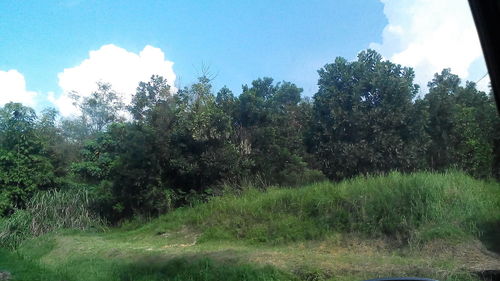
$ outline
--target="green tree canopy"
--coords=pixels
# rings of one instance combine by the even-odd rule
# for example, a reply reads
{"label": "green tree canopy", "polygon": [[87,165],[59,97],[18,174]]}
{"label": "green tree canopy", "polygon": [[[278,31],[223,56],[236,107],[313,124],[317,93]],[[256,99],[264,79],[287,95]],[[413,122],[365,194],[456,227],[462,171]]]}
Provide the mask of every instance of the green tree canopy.
{"label": "green tree canopy", "polygon": [[9,214],[16,208],[22,208],[27,201],[37,189],[47,189],[54,186],[54,176],[53,167],[44,149],[42,139],[37,128],[37,117],[33,109],[24,106],[18,103],[8,103],[0,109],[0,214],[4,215]]}
{"label": "green tree canopy", "polygon": [[323,172],[332,179],[340,179],[361,173],[380,172],[396,169],[407,171],[417,168],[420,164],[419,151],[426,147],[422,139],[424,134],[422,122],[417,122],[415,114],[416,108],[413,101],[419,87],[413,83],[414,75],[413,70],[384,60],[376,51],[369,50],[359,53],[357,61],[349,62],[343,58],[337,58],[334,63],[328,64],[319,71],[319,90],[314,96],[314,104],[308,140],[308,147],[320,161]]}

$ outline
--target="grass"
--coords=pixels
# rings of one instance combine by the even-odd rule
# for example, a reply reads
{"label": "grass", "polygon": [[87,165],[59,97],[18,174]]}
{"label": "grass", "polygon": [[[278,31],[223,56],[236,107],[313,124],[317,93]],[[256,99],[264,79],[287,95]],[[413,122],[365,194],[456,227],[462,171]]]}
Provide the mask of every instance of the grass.
{"label": "grass", "polygon": [[24,240],[42,235],[46,233],[62,229],[78,229],[82,230],[99,229],[104,230],[104,222],[91,211],[91,202],[86,191],[82,190],[70,190],[68,191],[47,191],[38,193],[29,201],[25,210],[17,210],[12,216],[7,219],[0,221],[0,247],[9,248],[13,249]]}
{"label": "grass", "polygon": [[442,238],[446,239],[463,240],[470,236],[479,237],[483,234],[481,227],[494,221],[500,221],[500,205],[492,195],[494,189],[500,189],[498,184],[478,181],[456,171],[444,174],[418,173],[407,175],[392,173],[386,176],[360,177],[340,183],[323,182],[296,189],[272,188],[265,192],[249,189],[241,195],[218,197],[205,204],[176,210],[137,230],[136,233],[162,233],[188,226],[200,233],[200,241],[223,240],[231,239],[260,243],[278,244],[299,241],[320,239],[333,232],[352,233],[361,233],[373,238],[389,236],[405,244],[420,244],[430,240]]}
{"label": "grass", "polygon": [[[340,280],[352,281],[387,276],[421,276],[435,278],[439,280],[476,280],[472,275],[458,266],[459,262],[444,258],[430,257],[426,255],[393,252],[388,250],[377,250],[369,245],[380,243],[376,241],[356,240],[350,245],[337,241],[311,241],[310,244],[295,243],[285,246],[261,246],[222,242],[209,242],[187,247],[157,247],[146,241],[140,243],[100,235],[90,235],[86,233],[61,233],[57,235],[50,235],[25,242],[17,251],[16,255],[32,262],[35,270],[41,268],[55,277],[47,280],[69,280],[80,281],[103,280]],[[5,266],[0,260],[0,269]]]}
{"label": "grass", "polygon": [[209,259],[200,259],[193,261],[181,258],[172,259],[164,262],[153,261],[151,258],[138,261],[113,260],[96,257],[91,258],[85,257],[63,261],[56,267],[49,267],[38,262],[26,259],[18,254],[0,250],[0,270],[8,269],[15,281],[41,281],[74,280],[140,281],[170,280],[174,281],[189,280],[202,280],[207,281],[226,280],[230,281],[243,280],[281,281],[290,280],[296,280],[291,274],[287,274],[269,266],[258,266],[245,264],[231,265],[218,264]]}
{"label": "grass", "polygon": [[189,208],[181,208],[143,225],[134,223],[103,232],[61,230],[24,241],[13,251],[0,253],[0,270],[9,270],[16,280],[293,280],[359,280],[388,276],[417,276],[434,278],[444,281],[477,280],[471,272],[493,266],[500,267],[500,258],[488,255],[478,239],[483,239],[492,245],[500,244],[495,226],[500,222],[500,186],[496,183],[475,180],[461,173],[451,172],[444,174],[420,173],[408,175],[394,173],[384,176],[360,177],[339,183],[324,182],[298,188],[271,188],[264,192],[249,188],[240,194],[229,194]]}
{"label": "grass", "polygon": [[16,253],[11,253],[4,249],[0,249],[0,272],[4,270],[8,270],[10,274],[14,277],[14,280],[23,281],[44,281],[63,280],[66,278],[60,274],[58,274],[37,262],[32,261],[28,260],[24,257]]}

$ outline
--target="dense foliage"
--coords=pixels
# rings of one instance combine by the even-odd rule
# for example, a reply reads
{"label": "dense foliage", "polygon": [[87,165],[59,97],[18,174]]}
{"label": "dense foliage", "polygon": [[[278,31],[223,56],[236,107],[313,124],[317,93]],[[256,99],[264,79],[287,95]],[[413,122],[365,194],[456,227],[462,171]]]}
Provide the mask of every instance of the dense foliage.
{"label": "dense foliage", "polygon": [[427,95],[418,94],[420,87],[414,84],[414,70],[382,59],[376,51],[368,50],[359,54],[355,62],[340,58],[319,70],[318,92],[311,99],[302,97],[302,89],[290,82],[275,83],[272,78],[262,78],[242,87],[242,92],[236,95],[225,87],[215,92],[208,77],[202,76],[197,82],[174,93],[164,78],[157,76],[139,84],[130,104],[125,105],[109,84],[100,83],[96,92],[81,97],[75,94],[74,99],[80,114],[72,118],[58,118],[55,110],[46,110],[39,116],[31,109],[20,104],[10,103],[0,108],[0,215],[9,217],[17,209],[23,209],[36,192],[50,190],[84,190],[95,198],[91,208],[113,222],[136,215],[158,215],[179,206],[199,201],[219,192],[221,185],[236,187],[248,180],[258,181],[260,185],[293,185],[325,179],[340,180],[360,174],[384,173],[394,170],[405,172],[420,170],[442,171],[451,168],[462,170],[476,177],[487,178],[500,177],[500,121],[491,95],[478,90],[472,81],[464,84],[446,68],[429,82]]}
{"label": "dense foliage", "polygon": [[63,229],[94,230],[105,230],[105,225],[101,218],[92,209],[92,201],[89,197],[87,191],[80,189],[67,191],[57,191],[53,190],[49,191],[36,193],[26,204],[26,208],[22,210],[18,210],[8,218],[4,220],[0,220],[0,248],[14,248],[20,244],[24,240],[54,231]]}
{"label": "dense foliage", "polygon": [[[137,235],[148,233],[163,233],[184,227],[192,228],[201,234],[199,241],[217,241],[240,240],[261,243],[277,244],[310,240],[320,240],[335,233],[358,233],[370,238],[389,237],[397,239],[399,243],[417,245],[436,239],[460,240],[471,236],[479,238],[493,229],[488,229],[500,219],[500,208],[498,184],[477,180],[461,172],[450,171],[445,173],[416,172],[409,174],[394,172],[380,176],[359,176],[338,183],[326,182],[316,183],[299,188],[270,188],[264,192],[249,187],[236,195],[228,194],[190,208],[181,208],[165,215],[136,230]],[[496,229],[495,243],[500,238]]]}
{"label": "dense foliage", "polygon": [[370,50],[359,54],[357,62],[348,62],[340,57],[332,64],[328,64],[320,70],[319,91],[314,97],[313,114],[308,142],[311,152],[315,154],[323,170],[329,178],[340,179],[361,173],[380,172],[394,170],[409,171],[425,167],[420,157],[427,147],[427,137],[425,133],[425,118],[418,101],[413,102],[419,86],[413,84],[414,75],[412,70],[386,61],[376,52]]}

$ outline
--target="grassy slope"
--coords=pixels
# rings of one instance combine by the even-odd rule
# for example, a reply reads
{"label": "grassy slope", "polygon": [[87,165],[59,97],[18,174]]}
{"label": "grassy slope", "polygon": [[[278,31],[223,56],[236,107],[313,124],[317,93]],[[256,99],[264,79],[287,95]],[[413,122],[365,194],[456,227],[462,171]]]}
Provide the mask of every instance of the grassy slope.
{"label": "grassy slope", "polygon": [[[18,280],[36,280],[22,276],[39,272],[49,280],[324,280],[328,279],[355,280],[393,275],[415,275],[438,278],[442,280],[466,280],[473,279],[468,272],[483,269],[500,268],[500,259],[484,249],[478,237],[489,237],[489,245],[499,245],[498,237],[493,231],[500,220],[500,186],[477,181],[459,173],[441,175],[425,173],[406,175],[394,173],[383,177],[359,178],[337,184],[321,183],[295,189],[273,189],[263,192],[249,189],[240,195],[228,195],[194,207],[180,209],[137,228],[125,227],[104,233],[66,232],[48,235],[24,243],[15,255],[18,262],[5,262],[13,260],[2,256],[13,254],[0,252],[0,268],[10,269]],[[22,271],[23,266],[32,270]]]}

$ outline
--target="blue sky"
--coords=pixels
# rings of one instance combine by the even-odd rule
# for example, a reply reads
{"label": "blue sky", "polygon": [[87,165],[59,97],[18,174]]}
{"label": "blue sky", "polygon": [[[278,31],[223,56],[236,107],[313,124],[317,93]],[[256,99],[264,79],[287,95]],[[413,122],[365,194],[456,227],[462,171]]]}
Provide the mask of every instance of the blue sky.
{"label": "blue sky", "polygon": [[[218,0],[180,1],[160,1],[34,0],[1,0],[0,5],[0,76],[0,81],[16,85],[0,87],[0,104],[9,100],[23,101],[39,109],[53,103],[57,108],[66,106],[61,99],[67,90],[88,90],[82,83],[95,84],[96,73],[113,72],[117,75],[103,74],[103,78],[127,80],[131,81],[147,72],[150,64],[152,70],[170,68],[166,73],[177,86],[186,86],[193,82],[201,72],[202,65],[208,66],[215,76],[214,85],[216,89],[226,85],[238,95],[242,85],[264,76],[293,82],[304,89],[304,94],[310,96],[315,93],[318,69],[339,55],[353,60],[359,51],[371,47],[380,51],[385,57],[430,73],[444,65],[454,63],[455,59],[442,59],[442,55],[433,56],[425,53],[427,37],[418,35],[448,25],[446,21],[458,17],[467,17],[467,13],[446,10],[448,17],[441,14],[429,26],[415,27],[419,12],[414,6],[427,0],[318,0],[300,1],[282,0],[226,1]],[[472,53],[464,63],[455,67],[464,78],[474,79],[484,74],[484,64],[477,54],[477,43],[471,34],[462,35],[467,26],[456,26],[442,32],[451,36],[472,38],[467,52]],[[120,86],[121,81],[109,81],[123,91],[133,92],[130,85]],[[141,68],[143,72],[125,73],[131,67]],[[23,83],[13,83],[22,77],[25,89],[16,89]],[[121,64],[118,68],[106,67],[106,63]],[[435,0],[445,4],[453,0]],[[105,60],[117,53],[115,60]],[[403,15],[409,11],[413,11],[407,18]],[[98,50],[102,51],[101,62],[98,55]],[[96,51],[93,59],[89,51]],[[147,45],[155,48],[145,51]],[[456,55],[464,53],[462,48]],[[108,46],[105,53],[102,46]],[[433,61],[440,61],[436,67]]]}

